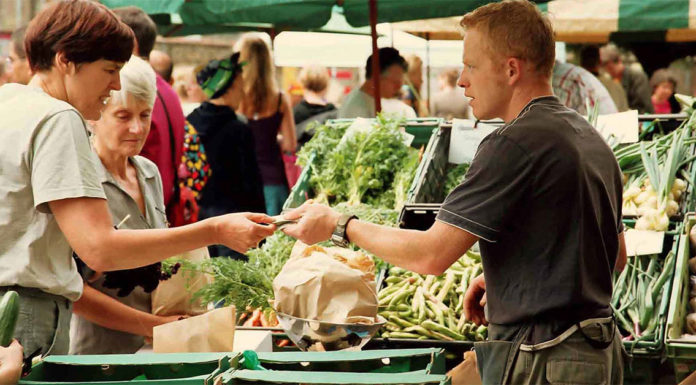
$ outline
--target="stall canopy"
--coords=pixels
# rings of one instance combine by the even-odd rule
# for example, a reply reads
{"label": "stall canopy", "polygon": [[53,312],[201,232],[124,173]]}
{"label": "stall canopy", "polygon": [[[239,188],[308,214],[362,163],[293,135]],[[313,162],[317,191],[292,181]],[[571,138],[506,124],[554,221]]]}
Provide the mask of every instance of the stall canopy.
{"label": "stall canopy", "polygon": [[[228,26],[240,23],[272,25],[276,30],[309,30],[318,29],[326,25],[337,7],[351,26],[360,27],[370,25],[368,0],[194,0],[99,0],[110,8],[132,5],[137,6],[152,15],[176,15],[184,26]],[[377,22],[393,22],[461,15],[475,8],[490,2],[490,0],[377,0]]]}
{"label": "stall canopy", "polygon": [[[696,1],[688,0],[661,0],[657,1],[635,0],[554,0],[538,6],[549,14],[559,41],[571,43],[606,43],[611,35],[619,35],[622,40],[646,40],[646,35],[649,40],[660,40],[672,42],[696,41]],[[433,39],[462,39],[458,27],[459,17],[442,18],[398,23],[393,24],[393,28]]]}

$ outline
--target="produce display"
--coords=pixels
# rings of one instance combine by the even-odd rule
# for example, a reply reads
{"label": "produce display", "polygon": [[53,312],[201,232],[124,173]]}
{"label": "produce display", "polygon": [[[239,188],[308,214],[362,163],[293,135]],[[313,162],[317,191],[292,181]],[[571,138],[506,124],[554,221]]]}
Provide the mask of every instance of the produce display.
{"label": "produce display", "polygon": [[344,201],[351,205],[365,203],[376,207],[401,209],[419,163],[419,155],[418,151],[405,145],[403,137],[399,127],[400,121],[378,117],[374,126],[369,129],[349,129],[349,125],[328,125],[317,127],[315,136],[298,153],[298,164],[306,167],[314,154],[313,171],[310,181],[314,199],[318,202],[333,205]]}
{"label": "produce display", "polygon": [[447,195],[451,193],[459,184],[461,184],[465,176],[469,169],[470,163],[464,163],[462,164],[458,164],[448,170],[446,177],[445,186],[444,190]]}
{"label": "produce display", "polygon": [[689,286],[690,284],[688,307],[686,318],[684,323],[686,332],[688,333],[685,337],[696,340],[696,254],[696,226],[692,226],[689,235],[690,249],[691,253],[688,261],[689,273]]}
{"label": "produce display", "polygon": [[385,279],[386,285],[378,294],[381,315],[388,321],[382,331],[382,338],[433,339],[447,341],[483,341],[487,335],[487,326],[477,326],[470,322],[466,321],[463,308],[465,292],[470,282],[483,271],[480,256],[471,250],[455,263],[441,276],[425,276],[396,267],[389,268],[389,276]]}
{"label": "produce display", "polygon": [[639,142],[616,151],[615,154],[626,179],[623,196],[623,214],[637,215],[636,230],[643,230],[666,231],[669,225],[669,218],[679,213],[680,209],[679,201],[684,197],[687,187],[687,183],[690,179],[687,170],[694,157],[690,156],[689,147],[692,142],[690,138],[690,132],[685,125],[675,131],[651,142]]}
{"label": "produce display", "polygon": [[676,257],[671,251],[664,259],[657,255],[629,257],[625,268],[614,280],[614,289],[611,304],[624,340],[636,343],[643,341],[654,341],[658,336],[658,329],[660,325],[659,310],[666,299],[664,292],[669,289],[673,275]]}
{"label": "produce display", "polygon": [[[419,161],[419,152],[404,144],[398,121],[379,117],[372,129],[349,131],[350,124],[330,124],[316,127],[314,137],[304,145],[298,153],[298,163],[306,167],[312,158],[313,171],[310,186],[315,201],[330,204],[340,212],[354,214],[366,221],[382,225],[397,226],[399,211],[405,200]],[[277,321],[269,303],[273,296],[272,282],[290,257],[295,240],[278,231],[263,243],[261,247],[248,252],[249,262],[220,258],[215,258],[199,263],[180,261],[181,269],[204,272],[213,276],[214,281],[195,294],[204,301],[228,305],[233,304],[238,310],[238,323],[245,326],[276,326]],[[385,263],[375,258],[377,269],[381,268]],[[168,271],[174,266],[166,265],[163,270]],[[329,242],[322,246],[332,246]]]}

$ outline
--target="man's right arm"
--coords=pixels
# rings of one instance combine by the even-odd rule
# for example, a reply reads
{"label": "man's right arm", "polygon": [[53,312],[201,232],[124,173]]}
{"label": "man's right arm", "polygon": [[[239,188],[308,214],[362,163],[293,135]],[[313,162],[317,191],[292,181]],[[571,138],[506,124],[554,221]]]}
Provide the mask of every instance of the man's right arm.
{"label": "man's right arm", "polygon": [[618,235],[619,241],[619,250],[614,269],[616,272],[620,272],[624,269],[627,262],[627,254],[624,233],[622,232]]}
{"label": "man's right arm", "polygon": [[168,229],[134,230],[117,230],[113,228],[111,217],[106,200],[94,198],[73,198],[48,202],[50,209],[71,246],[84,262],[95,271],[107,271],[136,268],[157,262],[180,253],[212,244],[222,244],[240,252],[245,252],[250,248],[257,246],[260,241],[274,232],[276,226],[259,224],[271,223],[273,219],[263,214],[237,213],[207,219],[190,225]]}

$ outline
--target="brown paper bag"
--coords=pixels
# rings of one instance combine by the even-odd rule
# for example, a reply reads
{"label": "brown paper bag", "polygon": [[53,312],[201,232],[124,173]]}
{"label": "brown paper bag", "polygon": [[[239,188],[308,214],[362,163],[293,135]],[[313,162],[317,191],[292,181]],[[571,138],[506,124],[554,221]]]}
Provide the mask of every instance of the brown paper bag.
{"label": "brown paper bag", "polygon": [[296,258],[288,261],[273,282],[276,309],[281,312],[296,317],[335,323],[371,323],[375,321],[377,313],[378,303],[374,281],[370,278],[370,274],[351,267],[323,253],[313,252],[309,256],[302,258]]}
{"label": "brown paper bag", "polygon": [[202,352],[228,352],[233,351],[236,313],[234,305],[213,310],[204,314],[186,319],[165,324],[153,328],[153,352],[159,353]]}
{"label": "brown paper bag", "polygon": [[464,353],[464,361],[460,364],[451,370],[447,374],[451,379],[451,385],[481,385],[482,383],[478,370],[476,354],[472,350]]}
{"label": "brown paper bag", "polygon": [[[199,300],[192,301],[193,294],[209,283],[213,279],[209,275],[181,269],[170,278],[160,282],[158,286],[152,293],[151,298],[152,314],[163,316],[172,315],[198,315],[207,312],[207,306]],[[176,259],[186,259],[190,261],[197,262],[209,259],[208,249],[204,247],[181,254],[171,258]]]}

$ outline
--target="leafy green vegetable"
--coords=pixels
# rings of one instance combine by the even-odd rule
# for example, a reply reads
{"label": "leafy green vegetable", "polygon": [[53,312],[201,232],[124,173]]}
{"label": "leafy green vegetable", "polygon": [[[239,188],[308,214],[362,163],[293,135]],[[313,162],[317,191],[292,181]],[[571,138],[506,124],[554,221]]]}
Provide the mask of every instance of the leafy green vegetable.
{"label": "leafy green vegetable", "polygon": [[250,261],[246,262],[222,257],[208,259],[202,262],[193,262],[185,260],[168,261],[168,264],[180,263],[182,270],[194,271],[210,274],[214,277],[214,281],[204,287],[194,294],[194,298],[200,298],[205,302],[216,302],[223,301],[225,305],[233,304],[241,312],[248,307],[255,308],[269,308],[268,300],[273,297],[272,281],[280,271],[290,255],[295,240],[281,232],[277,232],[266,240],[262,247],[252,250],[248,254]]}
{"label": "leafy green vegetable", "polygon": [[448,194],[452,192],[459,184],[461,184],[465,176],[468,171],[470,165],[468,163],[464,163],[455,166],[448,171],[446,178],[445,187],[444,191]]}
{"label": "leafy green vegetable", "polygon": [[[399,126],[401,121],[379,117],[372,129],[364,131],[356,130],[347,130],[341,139],[336,140],[339,129],[332,131],[326,127],[319,130],[323,135],[311,140],[302,151],[316,150],[317,156],[313,164],[313,172],[310,183],[315,193],[315,199],[319,202],[334,204],[347,201],[351,204],[366,203],[382,207],[394,207],[395,203],[400,204],[405,200],[403,191],[407,190],[417,166],[417,151],[405,145]],[[302,157],[309,159],[309,155],[303,154]],[[398,187],[398,193],[393,189]]]}

